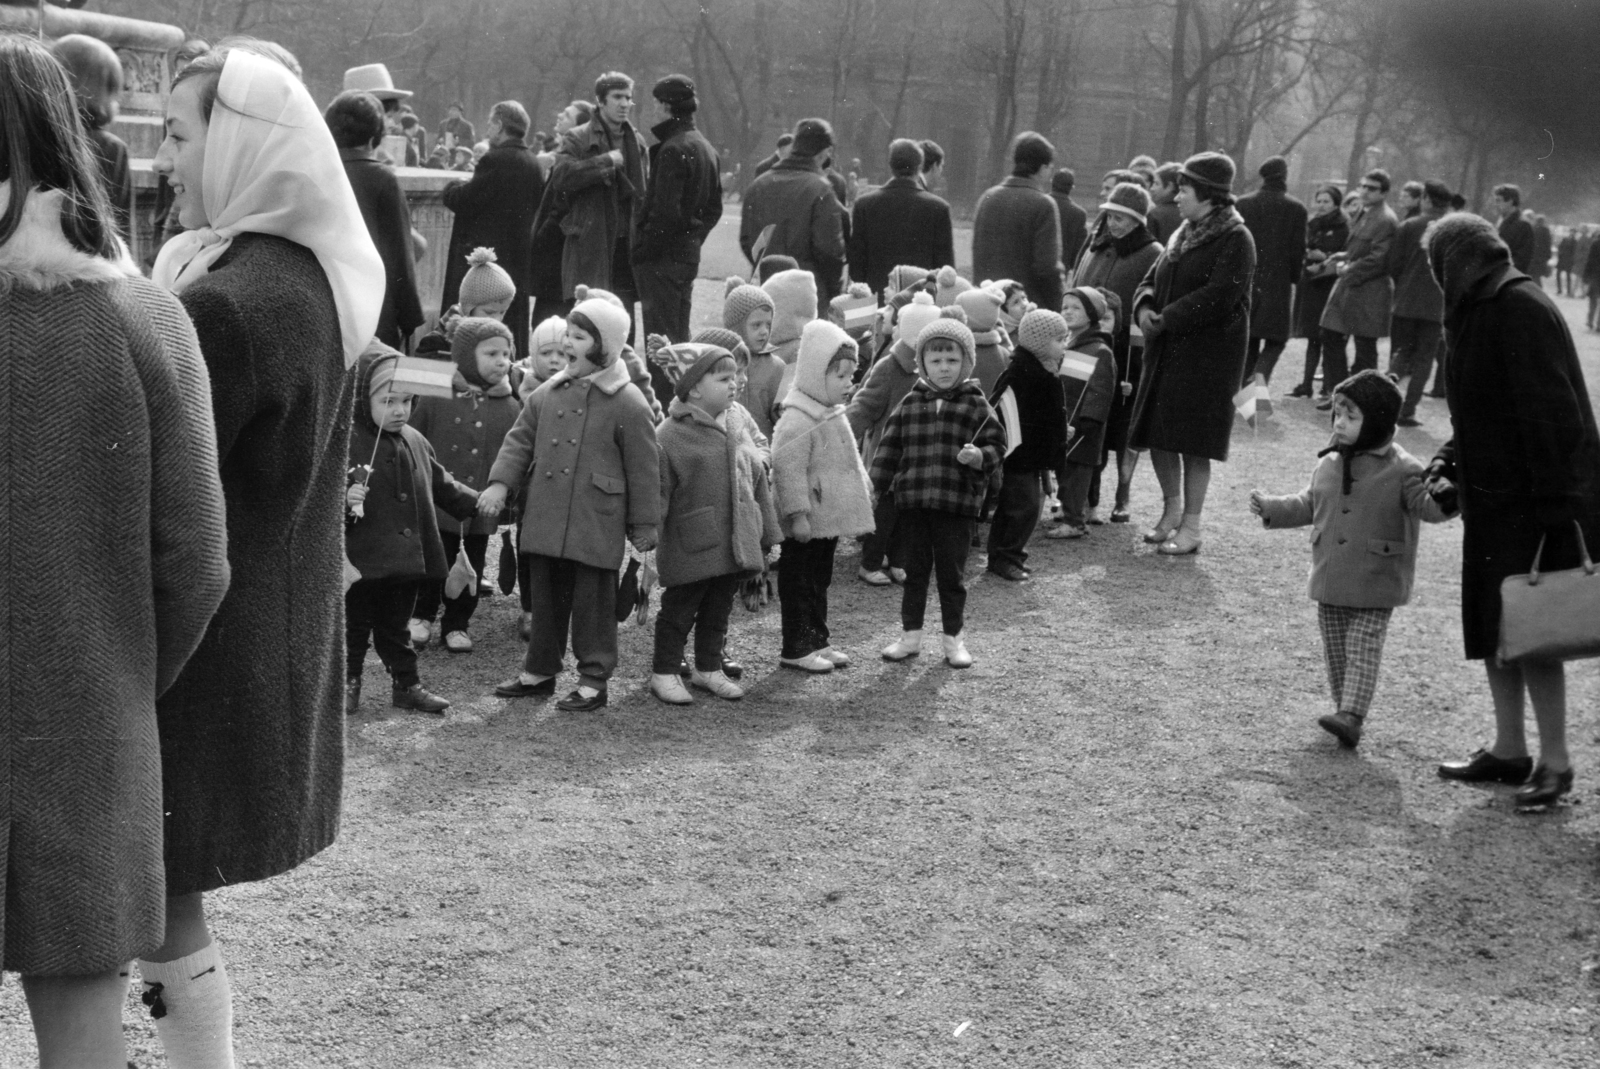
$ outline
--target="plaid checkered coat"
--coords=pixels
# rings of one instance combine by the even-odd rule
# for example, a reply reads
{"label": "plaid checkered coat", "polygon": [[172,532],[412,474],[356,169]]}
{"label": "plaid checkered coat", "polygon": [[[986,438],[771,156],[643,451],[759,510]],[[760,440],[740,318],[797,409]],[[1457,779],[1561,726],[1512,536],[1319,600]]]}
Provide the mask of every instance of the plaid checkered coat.
{"label": "plaid checkered coat", "polygon": [[[989,516],[1000,489],[1005,440],[1001,422],[976,380],[967,379],[948,391],[940,391],[920,377],[891,417],[874,453],[870,475],[875,493],[893,492],[897,509],[931,509],[979,519]],[[967,442],[977,445],[984,454],[981,471],[958,463],[955,456]]]}

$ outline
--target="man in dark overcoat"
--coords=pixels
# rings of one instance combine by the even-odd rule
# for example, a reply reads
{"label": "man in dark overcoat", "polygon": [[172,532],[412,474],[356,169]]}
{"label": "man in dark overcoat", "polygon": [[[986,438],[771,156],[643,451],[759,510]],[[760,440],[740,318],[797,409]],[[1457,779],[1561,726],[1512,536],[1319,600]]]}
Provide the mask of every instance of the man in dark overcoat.
{"label": "man in dark overcoat", "polygon": [[1422,240],[1427,227],[1449,211],[1450,191],[1441,181],[1430,179],[1424,184],[1421,213],[1402,222],[1390,251],[1388,272],[1396,285],[1392,310],[1390,372],[1398,377],[1404,400],[1398,420],[1399,426],[1419,426],[1416,411],[1441,346],[1444,314],[1444,295],[1431,270]]}
{"label": "man in dark overcoat", "polygon": [[887,286],[889,273],[898,265],[908,265],[934,270],[954,263],[953,230],[949,203],[923,188],[919,180],[923,159],[919,144],[909,139],[895,139],[889,147],[890,180],[878,189],[861,195],[854,204],[849,242],[849,261],[852,280],[864,282],[877,295]]}
{"label": "man in dark overcoat", "polygon": [[1049,141],[1034,131],[1019,133],[1012,145],[1012,175],[980,196],[973,223],[973,267],[975,280],[1012,279],[1022,283],[1029,299],[1040,307],[1059,312],[1065,291],[1059,211],[1048,193],[1054,169],[1055,150]]}
{"label": "man in dark overcoat", "polygon": [[642,302],[645,332],[666,335],[673,343],[688,342],[692,292],[701,257],[702,244],[723,214],[719,155],[695,125],[697,102],[693,81],[682,75],[670,75],[660,80],[652,90],[662,120],[650,129],[657,142],[648,149],[648,171],[653,177],[644,198],[632,250],[634,280]]}
{"label": "man in dark overcoat", "polygon": [[817,117],[798,122],[789,154],[751,184],[743,204],[739,245],[754,267],[764,255],[786,254],[815,276],[819,307],[840,293],[846,255],[845,210],[823,170],[821,161],[834,145],[832,125]]}
{"label": "man in dark overcoat", "polygon": [[1287,193],[1288,163],[1282,156],[1273,156],[1257,168],[1263,184],[1257,191],[1240,198],[1236,206],[1255,243],[1257,256],[1252,295],[1250,337],[1244,379],[1265,386],[1291,334],[1293,293],[1302,273],[1308,212],[1303,203]]}
{"label": "man in dark overcoat", "polygon": [[1514,184],[1502,184],[1494,187],[1492,205],[1499,218],[1498,233],[1502,241],[1507,245],[1513,266],[1519,271],[1530,275],[1534,255],[1535,235],[1533,226],[1525,217],[1520,205],[1520,188]]}

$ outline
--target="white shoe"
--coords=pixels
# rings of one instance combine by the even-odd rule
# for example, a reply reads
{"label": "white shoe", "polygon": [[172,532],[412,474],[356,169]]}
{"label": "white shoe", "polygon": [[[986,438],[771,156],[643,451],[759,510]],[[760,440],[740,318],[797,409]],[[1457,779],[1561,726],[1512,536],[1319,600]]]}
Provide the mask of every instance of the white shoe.
{"label": "white shoe", "polygon": [[780,658],[780,666],[801,670],[816,674],[830,673],[834,667],[833,663],[818,652],[812,652],[801,657],[795,658]]}
{"label": "white shoe", "polygon": [[745,693],[744,689],[730,679],[720,670],[703,673],[696,669],[691,674],[689,682],[693,686],[707,691],[723,699],[733,701],[741,699]]}
{"label": "white shoe", "polygon": [[875,570],[869,570],[861,566],[858,570],[858,578],[869,585],[874,586],[885,586],[890,585],[892,581],[888,573],[881,569]]}
{"label": "white shoe", "polygon": [[882,650],[882,658],[887,661],[898,662],[916,656],[920,653],[922,631],[905,631],[900,638]]}
{"label": "white shoe", "polygon": [[827,659],[837,668],[844,668],[849,666],[851,662],[849,656],[841,651],[830,646],[818,651],[819,655]]}
{"label": "white shoe", "polygon": [[1067,523],[1061,523],[1047,528],[1043,533],[1044,537],[1055,540],[1083,538],[1088,534],[1086,526],[1077,526]]}
{"label": "white shoe", "polygon": [[432,630],[431,623],[414,617],[409,619],[407,624],[411,641],[413,646],[420,649],[428,644],[432,636]]}
{"label": "white shoe", "polygon": [[677,674],[652,674],[650,678],[649,689],[660,701],[673,705],[687,705],[693,703],[693,699]]}
{"label": "white shoe", "polygon": [[942,635],[943,650],[946,663],[952,668],[959,669],[964,669],[972,666],[974,660],[964,645],[964,639],[962,635]]}
{"label": "white shoe", "polygon": [[453,630],[445,634],[443,641],[445,646],[450,652],[457,653],[471,652],[473,648],[473,641],[468,633],[463,630]]}

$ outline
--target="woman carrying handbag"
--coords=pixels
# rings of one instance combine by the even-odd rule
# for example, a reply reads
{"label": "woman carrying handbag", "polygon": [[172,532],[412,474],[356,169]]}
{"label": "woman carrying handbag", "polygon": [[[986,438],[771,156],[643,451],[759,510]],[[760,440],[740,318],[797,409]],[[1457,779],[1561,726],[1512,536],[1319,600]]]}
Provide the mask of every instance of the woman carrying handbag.
{"label": "woman carrying handbag", "polygon": [[[1528,573],[1539,556],[1538,569],[1547,574],[1582,565],[1581,541],[1600,547],[1600,438],[1572,338],[1561,314],[1537,283],[1511,265],[1509,250],[1489,222],[1460,212],[1442,219],[1425,234],[1431,269],[1444,291],[1449,352],[1447,395],[1455,435],[1429,465],[1430,485],[1438,498],[1457,493],[1464,524],[1462,610],[1466,657],[1484,660],[1495,712],[1495,741],[1462,761],[1440,764],[1439,775],[1450,780],[1522,784],[1514,799],[1518,808],[1549,806],[1571,790],[1573,776],[1566,744],[1563,660],[1533,654],[1502,661],[1502,581]],[[1539,763],[1529,757],[1524,728],[1524,693],[1531,702],[1539,734]]]}

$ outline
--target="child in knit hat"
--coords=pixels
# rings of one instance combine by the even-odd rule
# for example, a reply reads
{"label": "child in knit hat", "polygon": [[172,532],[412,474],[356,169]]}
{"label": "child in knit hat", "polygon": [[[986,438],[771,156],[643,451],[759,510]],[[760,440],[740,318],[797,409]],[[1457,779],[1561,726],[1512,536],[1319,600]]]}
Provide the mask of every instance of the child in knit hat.
{"label": "child in knit hat", "polygon": [[803,330],[808,323],[818,318],[818,295],[815,275],[809,270],[793,269],[775,274],[762,285],[774,302],[773,331],[769,342],[773,354],[786,366],[774,393],[773,421],[793,381],[793,366],[796,360]]}
{"label": "child in knit hat", "polygon": [[655,547],[661,500],[659,462],[651,408],[621,359],[630,325],[628,313],[612,302],[590,296],[568,314],[565,346],[570,363],[529,397],[499,451],[478,505],[484,516],[498,515],[513,487],[522,490],[521,551],[527,558],[527,584],[533,618],[523,672],[495,688],[498,697],[550,696],[563,666],[569,628],[580,675],[578,687],[557,704],[564,711],[591,711],[607,705],[607,683],[617,664],[616,594],[626,539],[641,553]]}
{"label": "child in knit hat", "polygon": [[535,326],[530,335],[530,354],[523,364],[524,373],[518,388],[518,400],[524,400],[539,386],[568,366],[564,345],[566,322],[564,317],[552,316]]}
{"label": "child in knit hat", "polygon": [[919,379],[891,417],[870,467],[871,483],[876,494],[894,493],[898,513],[897,530],[906,564],[901,612],[902,636],[881,652],[885,660],[900,661],[919,654],[930,575],[937,575],[944,659],[951,668],[968,668],[973,662],[964,642],[965,568],[975,523],[984,517],[998,492],[1007,439],[998,416],[973,378],[974,348],[971,332],[956,320],[941,318],[926,326],[916,338]]}
{"label": "child in knit hat", "polygon": [[[514,346],[510,329],[497,319],[470,317],[457,321],[452,341],[452,356],[457,368],[455,395],[450,398],[420,397],[409,422],[429,440],[439,461],[458,483],[476,489],[486,486],[489,471],[504,438],[516,420],[522,406],[509,379]],[[498,527],[499,517],[472,516],[470,525],[453,522],[441,512],[438,523],[447,559],[454,560],[463,542],[478,580],[454,598],[446,598],[443,580],[422,584],[410,625],[415,645],[425,645],[442,601],[444,612],[440,630],[445,648],[453,653],[468,653],[474,646],[468,628],[478,602],[489,538]]]}
{"label": "child in knit hat", "polygon": [[418,344],[416,354],[445,360],[451,357],[450,337],[456,321],[462,318],[487,318],[502,320],[516,297],[516,287],[510,275],[498,264],[495,249],[478,246],[467,257],[469,266],[460,283],[457,302],[444,312],[433,329]]}
{"label": "child in knit hat", "polygon": [[664,415],[663,405],[671,400],[670,383],[660,382],[658,387],[658,379],[651,366],[638,353],[627,340],[633,330],[633,315],[631,309],[614,293],[600,288],[580,284],[573,288],[575,300],[580,303],[591,298],[605,301],[624,314],[628,324],[628,330],[624,334],[619,358],[627,369],[630,379],[644,396],[652,411],[655,422],[660,423]]}
{"label": "child in knit hat", "polygon": [[1068,440],[1067,408],[1060,372],[1070,331],[1061,314],[1038,308],[1027,313],[1019,324],[1019,343],[1006,370],[998,379],[993,394],[996,401],[1009,389],[1016,402],[1021,442],[1004,460],[1001,491],[989,534],[988,571],[1016,583],[1029,578],[1026,546],[1039,520],[1043,503],[1042,482],[1046,474],[1061,467]]}
{"label": "child in knit hat", "polygon": [[1387,628],[1394,608],[1410,600],[1421,521],[1442,522],[1449,517],[1425,487],[1425,466],[1392,440],[1403,398],[1392,381],[1374,370],[1362,370],[1339,384],[1332,395],[1332,438],[1313,471],[1309,486],[1297,495],[1274,497],[1252,489],[1248,507],[1269,529],[1315,525],[1308,596],[1318,602],[1318,619],[1335,709],[1316,722],[1347,748],[1358,744],[1375,689]]}
{"label": "child in knit hat", "polygon": [[957,294],[956,303],[966,313],[968,327],[973,331],[976,350],[976,377],[986,394],[992,395],[998,380],[1011,358],[1011,345],[1006,333],[1000,328],[998,320],[1000,309],[1004,301],[1003,294],[992,288],[975,288]]}
{"label": "child in knit hat", "polygon": [[728,410],[729,424],[736,425],[738,432],[746,435],[766,459],[770,457],[769,439],[742,400],[746,396],[749,383],[749,372],[752,361],[748,347],[736,332],[725,328],[705,327],[694,333],[689,340],[694,343],[714,345],[729,351],[735,360],[736,370],[736,401]]}
{"label": "child in knit hat", "polygon": [[722,320],[724,327],[739,334],[750,354],[745,387],[741,395],[741,403],[755,419],[763,435],[770,439],[776,417],[777,391],[783,375],[784,362],[772,353],[770,344],[774,315],[773,299],[764,288],[746,283],[737,276],[730,276],[725,282],[725,296]]}
{"label": "child in knit hat", "polygon": [[1008,279],[986,281],[981,284],[982,288],[994,288],[1004,296],[998,318],[1000,326],[1011,338],[1013,347],[1020,343],[1017,334],[1021,320],[1034,306],[1027,296],[1025,288],[1022,283]]}
{"label": "child in knit hat", "polygon": [[742,579],[764,571],[767,553],[780,537],[763,457],[729,417],[735,404],[737,369],[732,353],[718,346],[691,343],[671,346],[676,396],[657,437],[661,458],[662,535],[656,558],[662,590],[657,618],[650,690],[661,701],[679,706],[693,702],[679,675],[689,631],[695,632],[694,661],[688,684],[730,701],[742,698],[744,690],[725,674],[724,649],[729,616]]}
{"label": "child in knit hat", "polygon": [[805,327],[796,364],[796,377],[775,431],[772,463],[776,502],[785,537],[778,565],[783,641],[780,665],[818,674],[849,665],[848,656],[833,647],[827,623],[828,594],[838,540],[871,532],[874,522],[866,476],[843,404],[854,378],[858,347],[840,327],[826,321],[814,321]]}
{"label": "child in knit hat", "polygon": [[[939,311],[928,292],[919,292],[897,315],[891,350],[875,363],[851,398],[846,413],[853,433],[862,444],[861,451],[864,465],[870,468],[877,442],[881,439],[891,416],[918,379],[915,342],[921,330],[939,318]],[[896,509],[893,493],[878,494],[875,509],[875,530],[864,541],[862,558],[857,577],[872,586],[885,586],[904,577],[894,536]]]}
{"label": "child in knit hat", "polygon": [[847,307],[852,307],[864,300],[872,300],[872,293],[865,283],[852,282],[847,290],[829,301],[827,319],[846,331],[864,352],[869,350],[875,323],[875,318],[855,327],[847,325],[845,318]]}
{"label": "child in knit hat", "polygon": [[479,494],[452,478],[423,434],[408,424],[415,396],[393,388],[400,353],[374,340],[356,363],[356,402],[349,441],[350,479],[346,496],[346,554],[360,578],[345,593],[347,651],[346,712],[353,713],[359,704],[363,665],[370,640],[392,677],[392,703],[399,708],[441,714],[451,703],[423,689],[417,671],[417,657],[406,626],[422,582],[444,580],[451,565],[440,536],[437,508],[450,521],[473,519]]}
{"label": "child in knit hat", "polygon": [[1065,376],[1065,403],[1069,414],[1068,443],[1062,466],[1058,469],[1058,496],[1062,512],[1061,522],[1045,531],[1046,537],[1072,539],[1087,535],[1091,491],[1095,475],[1103,461],[1105,430],[1119,379],[1113,349],[1117,318],[1106,292],[1092,287],[1076,287],[1064,297],[1062,315],[1071,333],[1067,346],[1075,356],[1094,357],[1093,370],[1088,379]]}

